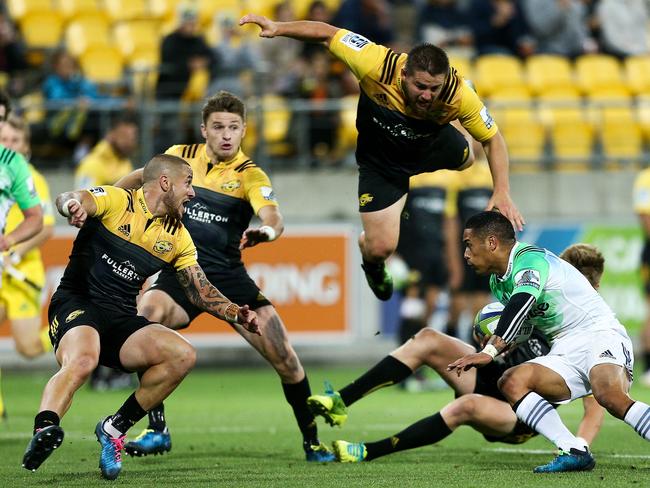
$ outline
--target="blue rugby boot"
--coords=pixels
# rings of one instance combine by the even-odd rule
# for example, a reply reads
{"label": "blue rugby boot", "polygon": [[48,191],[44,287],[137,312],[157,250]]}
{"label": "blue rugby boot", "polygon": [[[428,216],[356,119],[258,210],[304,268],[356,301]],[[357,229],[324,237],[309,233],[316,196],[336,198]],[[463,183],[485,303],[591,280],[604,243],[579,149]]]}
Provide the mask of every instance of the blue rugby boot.
{"label": "blue rugby boot", "polygon": [[126,453],[130,456],[142,456],[163,454],[170,451],[172,446],[170,433],[166,427],[163,431],[160,431],[148,428],[144,430],[132,441],[127,442],[124,447]]}
{"label": "blue rugby boot", "polygon": [[336,460],[335,455],[322,443],[315,445],[311,445],[305,448],[306,461],[311,462],[324,462],[322,463],[332,462]]}
{"label": "blue rugby boot", "polygon": [[121,471],[122,465],[121,451],[124,447],[125,435],[115,438],[112,437],[104,431],[102,426],[105,420],[101,420],[96,426],[95,433],[97,439],[101,446],[101,450],[99,463],[99,467],[103,478],[110,480],[116,479]]}
{"label": "blue rugby boot", "polygon": [[596,463],[594,457],[588,450],[582,451],[572,448],[567,453],[567,451],[560,450],[556,458],[547,464],[534,468],[534,473],[553,473],[560,472],[583,471],[588,471],[593,469]]}
{"label": "blue rugby boot", "polygon": [[64,437],[64,431],[59,425],[51,425],[36,431],[29,443],[22,460],[22,467],[31,471],[35,471],[52,453],[56,449],[62,444]]}

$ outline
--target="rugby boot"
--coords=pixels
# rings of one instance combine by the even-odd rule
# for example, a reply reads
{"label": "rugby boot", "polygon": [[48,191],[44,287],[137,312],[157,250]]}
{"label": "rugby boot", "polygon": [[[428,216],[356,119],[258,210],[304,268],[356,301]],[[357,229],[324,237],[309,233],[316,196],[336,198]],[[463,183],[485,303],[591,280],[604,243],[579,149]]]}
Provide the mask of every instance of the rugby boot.
{"label": "rugby boot", "polygon": [[171,450],[171,437],[167,427],[162,431],[160,431],[148,428],[144,430],[132,441],[127,442],[124,447],[127,454],[131,456],[142,456],[163,454]]}
{"label": "rugby boot", "polygon": [[351,443],[341,440],[339,440],[332,443],[334,453],[338,462],[345,463],[355,463],[362,462],[367,456],[367,449],[363,443]]}
{"label": "rugby boot", "polygon": [[377,298],[383,301],[387,301],[391,298],[393,291],[393,280],[384,263],[377,264],[369,263],[365,263],[361,265],[364,272],[369,286]]}
{"label": "rugby boot", "polygon": [[557,457],[547,464],[534,468],[534,473],[551,473],[577,471],[588,471],[593,469],[595,465],[595,459],[588,449],[584,451],[581,451],[571,447],[570,451],[559,450]]}
{"label": "rugby boot", "polygon": [[99,466],[103,478],[110,480],[116,479],[121,471],[122,463],[121,452],[124,446],[125,434],[115,439],[104,431],[102,427],[104,420],[100,420],[96,426],[95,433],[97,439],[101,446]]}
{"label": "rugby boot", "polygon": [[309,462],[332,462],[336,460],[335,455],[322,443],[315,445],[311,445],[305,449],[306,459]]}
{"label": "rugby boot", "polygon": [[41,429],[38,429],[30,441],[23,457],[22,463],[22,467],[31,471],[35,471],[51,454],[55,450],[62,444],[64,437],[64,431],[59,425],[50,425]]}
{"label": "rugby boot", "polygon": [[322,416],[330,426],[342,426],[346,421],[348,416],[346,407],[339,393],[334,391],[330,383],[326,381],[325,385],[326,389],[324,395],[312,395],[308,397],[307,402],[308,408],[314,416]]}

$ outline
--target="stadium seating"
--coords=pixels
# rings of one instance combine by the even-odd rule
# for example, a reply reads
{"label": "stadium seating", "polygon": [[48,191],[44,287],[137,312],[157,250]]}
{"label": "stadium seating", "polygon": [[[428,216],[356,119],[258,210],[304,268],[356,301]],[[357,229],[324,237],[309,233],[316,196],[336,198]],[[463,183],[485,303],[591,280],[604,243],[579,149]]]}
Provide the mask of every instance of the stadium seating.
{"label": "stadium seating", "polygon": [[535,95],[553,90],[574,87],[573,72],[569,59],[560,56],[544,55],[536,55],[528,58],[526,62],[525,69],[528,86]]}
{"label": "stadium seating", "polygon": [[449,61],[451,66],[457,69],[457,70],[464,78],[472,81],[472,73],[471,62],[468,58],[464,57],[460,57],[450,56]]}
{"label": "stadium seating", "polygon": [[533,119],[529,121],[524,121],[503,127],[503,132],[508,148],[513,171],[535,171],[539,170],[544,159],[545,136],[544,129],[541,123]]}
{"label": "stadium seating", "polygon": [[477,59],[474,65],[474,81],[478,92],[484,97],[490,96],[497,88],[502,90],[516,87],[520,87],[525,84],[523,74],[523,70],[521,61],[513,56],[499,55],[484,55]]}
{"label": "stadium seating", "polygon": [[578,86],[584,94],[590,94],[604,88],[611,88],[624,87],[620,64],[618,60],[612,56],[600,54],[581,55],[575,62],[576,81]]}
{"label": "stadium seating", "polygon": [[102,14],[103,12],[97,0],[56,0],[57,10],[63,15],[66,20],[70,20],[81,16]]}
{"label": "stadium seating", "polygon": [[123,83],[123,56],[117,48],[108,46],[88,48],[79,56],[79,62],[84,75],[95,83],[111,85],[118,85]]}
{"label": "stadium seating", "polygon": [[149,8],[147,0],[103,0],[107,12],[112,22],[127,20],[145,19],[149,17]]}
{"label": "stadium seating", "polygon": [[594,132],[592,126],[584,120],[576,120],[572,121],[565,121],[554,124],[550,131],[550,136],[555,162],[555,169],[567,171],[587,170],[593,153],[594,141]]}
{"label": "stadium seating", "polygon": [[19,24],[22,32],[23,40],[30,49],[54,49],[59,45],[62,36],[64,19],[55,11],[31,11],[22,17]]}
{"label": "stadium seating", "polygon": [[291,123],[291,113],[288,108],[286,100],[281,97],[273,95],[265,95],[262,100],[263,118],[263,137],[270,155],[275,156],[285,156],[290,153],[291,148],[287,141],[290,123]]}
{"label": "stadium seating", "polygon": [[627,86],[634,95],[641,95],[650,96],[650,56],[632,56],[625,59],[624,64],[625,77]]}
{"label": "stadium seating", "polygon": [[27,14],[35,12],[51,12],[55,9],[52,0],[7,0],[7,8],[10,15],[15,21],[19,21]]}
{"label": "stadium seating", "polygon": [[134,21],[121,22],[113,26],[113,37],[128,64],[135,60],[152,59],[151,53],[156,53],[155,60],[157,63],[161,40],[158,22],[154,20],[138,20]]}
{"label": "stadium seating", "polygon": [[355,149],[358,132],[356,128],[356,115],[359,96],[357,95],[349,95],[341,99],[342,107],[337,140],[338,146],[336,152],[342,156],[347,152]]}
{"label": "stadium seating", "polygon": [[604,122],[601,127],[600,135],[603,153],[606,163],[617,162],[621,161],[629,163],[636,163],[642,159],[642,139],[641,128],[633,121],[630,123],[625,124],[614,122]]}
{"label": "stadium seating", "polygon": [[112,43],[109,27],[109,25],[103,16],[99,15],[85,15],[76,18],[69,23],[65,31],[65,41],[67,49],[73,56],[78,57],[87,50],[97,48],[110,47]]}

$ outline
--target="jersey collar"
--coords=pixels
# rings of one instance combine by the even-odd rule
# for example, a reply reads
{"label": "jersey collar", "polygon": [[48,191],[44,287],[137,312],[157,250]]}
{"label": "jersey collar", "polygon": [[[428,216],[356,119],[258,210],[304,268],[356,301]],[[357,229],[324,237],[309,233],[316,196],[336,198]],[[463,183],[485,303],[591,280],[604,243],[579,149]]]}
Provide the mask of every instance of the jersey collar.
{"label": "jersey collar", "polygon": [[514,257],[516,253],[522,245],[522,242],[516,241],[510,252],[508,262],[507,268],[505,274],[501,276],[497,276],[497,280],[502,281],[507,280],[510,276],[512,272]]}
{"label": "jersey collar", "polygon": [[142,187],[136,191],[136,199],[139,207],[143,212],[143,213],[147,219],[152,219],[154,218],[153,214],[149,210],[145,200],[143,188]]}

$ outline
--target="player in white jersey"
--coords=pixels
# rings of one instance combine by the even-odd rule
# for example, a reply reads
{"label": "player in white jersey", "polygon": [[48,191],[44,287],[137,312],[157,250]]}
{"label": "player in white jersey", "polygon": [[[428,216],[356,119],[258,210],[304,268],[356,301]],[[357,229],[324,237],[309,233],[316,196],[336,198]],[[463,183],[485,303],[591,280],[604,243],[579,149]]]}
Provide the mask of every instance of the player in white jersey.
{"label": "player in white jersey", "polygon": [[508,370],[499,381],[499,387],[520,420],[553,442],[559,448],[559,455],[548,464],[535,468],[535,472],[554,472],[591,470],[596,463],[588,448],[568,430],[551,404],[565,403],[592,393],[597,401],[613,415],[629,424],[646,440],[650,440],[650,406],[630,398],[628,394],[632,379],[633,358],[631,340],[607,304],[576,269],[547,250],[518,242],[509,220],[497,212],[482,212],[468,219],[464,229],[465,259],[479,274],[491,274],[490,284],[493,293],[505,306],[494,334],[482,351],[468,355],[450,364],[448,368],[460,374],[468,369],[489,364],[518,338],[529,331],[521,331],[524,322],[545,333],[551,342],[549,355],[534,359]]}

